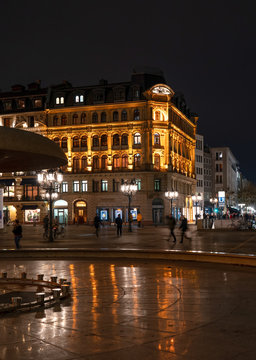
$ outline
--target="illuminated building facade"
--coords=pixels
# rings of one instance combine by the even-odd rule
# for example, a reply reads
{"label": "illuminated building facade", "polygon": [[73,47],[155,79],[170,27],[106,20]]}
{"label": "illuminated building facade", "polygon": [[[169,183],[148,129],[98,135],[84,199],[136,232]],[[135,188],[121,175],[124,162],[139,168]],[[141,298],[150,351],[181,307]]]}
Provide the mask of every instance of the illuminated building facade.
{"label": "illuminated building facade", "polygon": [[[66,154],[69,163],[64,170],[64,180],[59,190],[59,198],[55,203],[54,214],[62,221],[69,222],[92,223],[96,212],[106,221],[113,222],[119,212],[126,222],[128,216],[127,199],[120,191],[120,186],[124,180],[135,180],[139,189],[132,200],[132,214],[135,220],[138,212],[142,214],[144,223],[163,223],[170,210],[170,204],[163,194],[168,190],[178,190],[179,196],[173,205],[177,217],[184,213],[191,221],[193,204],[190,197],[195,191],[195,153],[197,116],[189,113],[184,99],[175,93],[165,82],[162,73],[133,73],[130,82],[111,84],[102,79],[98,85],[74,87],[66,82],[60,85],[41,90],[41,95],[29,93],[23,89],[23,93],[0,94],[0,125],[7,126],[21,127],[26,130],[38,132],[56,142]],[[13,197],[5,196],[5,203],[14,207],[21,222],[26,220],[23,210],[28,210],[33,204],[34,210],[38,210],[38,220],[42,220],[46,208],[41,191],[37,186],[33,176],[18,174],[3,174],[1,182],[8,181],[13,187]],[[18,108],[19,101],[24,99],[25,108]],[[27,185],[32,186],[27,197],[24,188]],[[35,108],[35,100],[41,100],[41,107]],[[6,109],[8,102],[12,104],[12,108]]]}

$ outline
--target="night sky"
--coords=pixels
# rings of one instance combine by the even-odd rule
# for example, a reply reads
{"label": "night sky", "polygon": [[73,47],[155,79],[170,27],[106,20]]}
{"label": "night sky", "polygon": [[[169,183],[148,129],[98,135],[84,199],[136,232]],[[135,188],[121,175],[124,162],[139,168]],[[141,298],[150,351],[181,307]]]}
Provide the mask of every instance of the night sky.
{"label": "night sky", "polygon": [[174,90],[184,94],[191,111],[199,113],[199,125],[198,132],[204,135],[206,142],[211,146],[229,146],[239,162],[243,175],[256,183],[255,158],[255,135],[256,131],[255,104],[255,66],[256,60],[255,37],[256,33],[254,1],[206,1],[177,0],[147,1],[93,1],[79,0],[71,1],[57,0],[45,1],[19,0],[1,1],[0,10],[1,52],[0,61],[1,76],[0,85],[2,91],[10,89],[11,85],[20,83],[25,85],[35,80],[42,79],[42,85],[46,86],[69,80],[74,86],[97,84],[99,79],[104,78],[110,82],[129,81],[132,69],[143,66],[158,67],[164,72],[167,82]]}

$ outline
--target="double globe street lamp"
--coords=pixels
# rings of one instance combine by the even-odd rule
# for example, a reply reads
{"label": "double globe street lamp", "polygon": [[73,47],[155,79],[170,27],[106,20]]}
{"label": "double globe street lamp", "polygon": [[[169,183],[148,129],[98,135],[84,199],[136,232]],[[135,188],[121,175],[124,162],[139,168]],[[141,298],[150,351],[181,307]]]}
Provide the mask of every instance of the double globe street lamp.
{"label": "double globe street lamp", "polygon": [[173,215],[173,200],[176,200],[177,199],[179,195],[177,191],[166,191],[165,193],[165,197],[170,200],[171,204],[171,215]]}
{"label": "double globe street lamp", "polygon": [[47,171],[43,171],[37,175],[37,179],[42,189],[46,190],[45,196],[49,203],[49,242],[53,242],[53,218],[53,200],[55,200],[58,196],[57,190],[60,184],[62,183],[63,179],[63,174],[58,171],[53,170],[49,170]]}
{"label": "double globe street lamp", "polygon": [[192,199],[194,203],[195,201],[196,209],[196,223],[197,225],[198,215],[198,211],[197,211],[199,203],[202,199],[202,195],[199,193],[197,194],[192,196]]}
{"label": "double globe street lamp", "polygon": [[124,195],[128,196],[128,214],[129,232],[132,232],[132,228],[131,223],[132,223],[131,214],[131,205],[132,195],[133,197],[136,193],[138,189],[137,185],[135,181],[136,180],[132,180],[129,184],[128,181],[124,182],[121,186],[121,190]]}

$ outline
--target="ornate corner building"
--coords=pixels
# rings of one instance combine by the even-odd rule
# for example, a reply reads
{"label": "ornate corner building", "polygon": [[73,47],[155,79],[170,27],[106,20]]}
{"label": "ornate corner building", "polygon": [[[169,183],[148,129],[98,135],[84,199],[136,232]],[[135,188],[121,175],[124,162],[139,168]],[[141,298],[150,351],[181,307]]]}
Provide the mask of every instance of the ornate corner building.
{"label": "ornate corner building", "polygon": [[[97,211],[103,220],[113,222],[119,212],[126,221],[128,217],[127,198],[120,191],[121,182],[135,180],[138,190],[132,201],[132,215],[135,220],[139,211],[142,215],[144,223],[164,223],[166,217],[170,212],[170,204],[163,194],[168,190],[176,190],[180,194],[173,204],[173,211],[177,217],[183,214],[191,221],[193,207],[191,196],[195,189],[195,154],[197,115],[190,113],[182,96],[178,95],[167,85],[161,73],[150,74],[133,73],[130,82],[109,84],[106,80],[101,80],[98,85],[74,87],[68,82],[41,90],[39,83],[30,84],[28,89],[17,85],[8,93],[0,93],[0,125],[20,128],[39,133],[49,138],[60,146],[67,156],[68,164],[64,170],[64,180],[59,189],[59,197],[54,206],[54,214],[62,222],[91,223]],[[5,192],[4,203],[7,217],[17,217],[23,222],[30,222],[35,213],[40,222],[47,211],[47,205],[35,180],[35,174],[12,173],[3,174],[0,181],[5,184]]]}

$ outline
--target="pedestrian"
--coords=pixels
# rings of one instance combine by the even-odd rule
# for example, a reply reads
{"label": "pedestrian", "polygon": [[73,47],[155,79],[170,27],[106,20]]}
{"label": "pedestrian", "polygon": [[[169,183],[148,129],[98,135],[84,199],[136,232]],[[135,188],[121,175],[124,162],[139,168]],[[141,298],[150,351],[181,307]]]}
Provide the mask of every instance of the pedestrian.
{"label": "pedestrian", "polygon": [[117,236],[121,236],[122,234],[122,219],[119,213],[118,216],[115,220],[117,227]]}
{"label": "pedestrian", "polygon": [[181,219],[181,223],[179,228],[180,228],[182,233],[181,234],[181,239],[180,243],[183,243],[183,238],[185,237],[186,239],[190,239],[190,240],[192,239],[186,236],[186,232],[188,229],[187,220],[185,216],[182,216]]}
{"label": "pedestrian", "polygon": [[170,240],[172,235],[173,239],[173,242],[176,243],[176,237],[174,233],[174,230],[176,225],[176,221],[174,217],[173,218],[172,213],[169,217],[169,222],[170,236],[169,240]]}
{"label": "pedestrian", "polygon": [[16,219],[14,225],[14,227],[12,231],[14,235],[15,245],[16,245],[16,249],[19,249],[20,247],[20,243],[19,245],[20,240],[22,237],[22,227],[19,223],[19,221],[20,220]]}
{"label": "pedestrian", "polygon": [[96,236],[98,239],[100,226],[101,221],[99,216],[96,214],[96,216],[94,218],[94,224]]}
{"label": "pedestrian", "polygon": [[140,212],[139,212],[137,216],[138,227],[141,227],[142,216]]}
{"label": "pedestrian", "polygon": [[44,237],[48,237],[48,231],[49,223],[49,219],[48,215],[45,215],[44,219],[43,220],[44,236]]}

